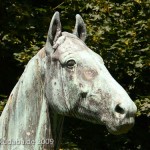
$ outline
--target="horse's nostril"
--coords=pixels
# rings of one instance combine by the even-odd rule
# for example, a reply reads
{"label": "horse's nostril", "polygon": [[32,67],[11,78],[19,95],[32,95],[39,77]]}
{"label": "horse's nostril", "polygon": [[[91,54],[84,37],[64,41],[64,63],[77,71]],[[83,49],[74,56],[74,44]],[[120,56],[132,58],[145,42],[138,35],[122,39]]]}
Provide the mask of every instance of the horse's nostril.
{"label": "horse's nostril", "polygon": [[86,98],[87,94],[88,93],[84,92],[82,94],[81,92],[81,97],[84,98]]}
{"label": "horse's nostril", "polygon": [[117,106],[116,104],[115,111],[120,114],[124,114],[125,112],[125,110],[118,104]]}

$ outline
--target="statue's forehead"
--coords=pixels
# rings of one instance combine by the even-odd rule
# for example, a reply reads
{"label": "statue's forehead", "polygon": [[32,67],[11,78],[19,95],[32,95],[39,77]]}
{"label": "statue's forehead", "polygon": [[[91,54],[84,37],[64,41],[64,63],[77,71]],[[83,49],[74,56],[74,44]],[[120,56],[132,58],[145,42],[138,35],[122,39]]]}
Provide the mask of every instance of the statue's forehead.
{"label": "statue's forehead", "polygon": [[84,42],[79,39],[74,35],[70,34],[71,35],[73,36],[65,36],[65,39],[63,43],[62,42],[60,46],[59,44],[58,51],[61,53],[63,53],[68,51],[73,52],[86,51],[84,50],[88,51],[89,49],[85,44]]}
{"label": "statue's forehead", "polygon": [[89,53],[89,49],[90,50],[82,41],[81,42],[78,38],[66,37],[64,42],[60,45],[56,51],[56,53],[55,54],[59,57],[57,57],[58,59],[63,61],[65,59],[72,59],[70,58],[77,60],[79,62],[80,62],[82,58],[82,60],[87,59],[91,59],[91,57]]}
{"label": "statue's forehead", "polygon": [[[59,38],[65,37],[64,38],[63,42],[60,42],[61,43],[58,47],[55,53],[55,55],[59,60],[59,58],[63,59],[65,57],[73,57],[71,56],[78,58],[78,59],[87,60],[88,58],[88,61],[92,60],[98,62],[96,61],[103,63],[103,61],[101,57],[90,49],[88,48],[84,42],[74,35],[67,32],[63,32],[62,37]],[[59,39],[57,40],[59,41]]]}

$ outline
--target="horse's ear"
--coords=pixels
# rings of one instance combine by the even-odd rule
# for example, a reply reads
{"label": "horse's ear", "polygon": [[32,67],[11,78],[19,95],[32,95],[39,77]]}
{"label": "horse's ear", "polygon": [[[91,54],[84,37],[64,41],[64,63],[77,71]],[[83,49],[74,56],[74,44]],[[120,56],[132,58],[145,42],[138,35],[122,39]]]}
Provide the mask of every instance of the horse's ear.
{"label": "horse's ear", "polygon": [[[46,45],[52,47],[60,36],[62,35],[61,26],[60,17],[59,12],[55,12],[55,14],[54,14],[50,23],[48,34],[47,38]],[[50,50],[48,47],[47,50],[48,52],[48,48],[50,51],[51,47]]]}
{"label": "horse's ear", "polygon": [[83,41],[85,41],[86,37],[86,26],[82,18],[78,13],[76,16],[76,22],[73,34],[74,34],[78,37]]}

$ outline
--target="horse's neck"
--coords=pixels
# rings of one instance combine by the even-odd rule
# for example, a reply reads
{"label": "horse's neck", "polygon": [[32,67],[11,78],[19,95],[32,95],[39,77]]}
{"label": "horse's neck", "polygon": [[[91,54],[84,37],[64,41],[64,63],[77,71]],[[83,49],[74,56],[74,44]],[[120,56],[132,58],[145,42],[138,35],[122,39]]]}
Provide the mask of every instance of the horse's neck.
{"label": "horse's neck", "polygon": [[[50,141],[55,140],[55,148],[59,141],[58,134],[63,121],[63,117],[59,116],[55,113],[50,113],[50,109],[48,105],[48,103],[44,96],[43,90],[44,80],[44,68],[43,64],[44,58],[44,50],[41,50],[36,56],[31,59],[21,77],[11,93],[9,99],[3,112],[1,117],[0,128],[0,138],[4,138],[8,140],[13,139],[15,140],[22,139],[25,141],[30,140],[36,140],[38,141],[46,139],[50,139]],[[45,145],[39,145],[38,143],[34,145],[15,145],[17,150],[18,149],[35,149],[37,150],[45,148],[46,150],[49,149],[54,146],[52,143]],[[0,145],[0,149],[8,149],[10,148],[6,147]]]}

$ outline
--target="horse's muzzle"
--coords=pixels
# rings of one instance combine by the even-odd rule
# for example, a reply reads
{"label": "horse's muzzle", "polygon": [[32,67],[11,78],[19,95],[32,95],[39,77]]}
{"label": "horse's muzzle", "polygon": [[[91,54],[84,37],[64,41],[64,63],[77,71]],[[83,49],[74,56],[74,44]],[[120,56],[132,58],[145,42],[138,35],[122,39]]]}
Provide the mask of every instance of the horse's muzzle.
{"label": "horse's muzzle", "polygon": [[118,135],[127,133],[134,125],[135,120],[134,117],[131,117],[127,119],[122,120],[124,121],[118,122],[120,121],[115,121],[115,124],[111,125],[106,125],[107,128],[109,132],[115,135]]}

